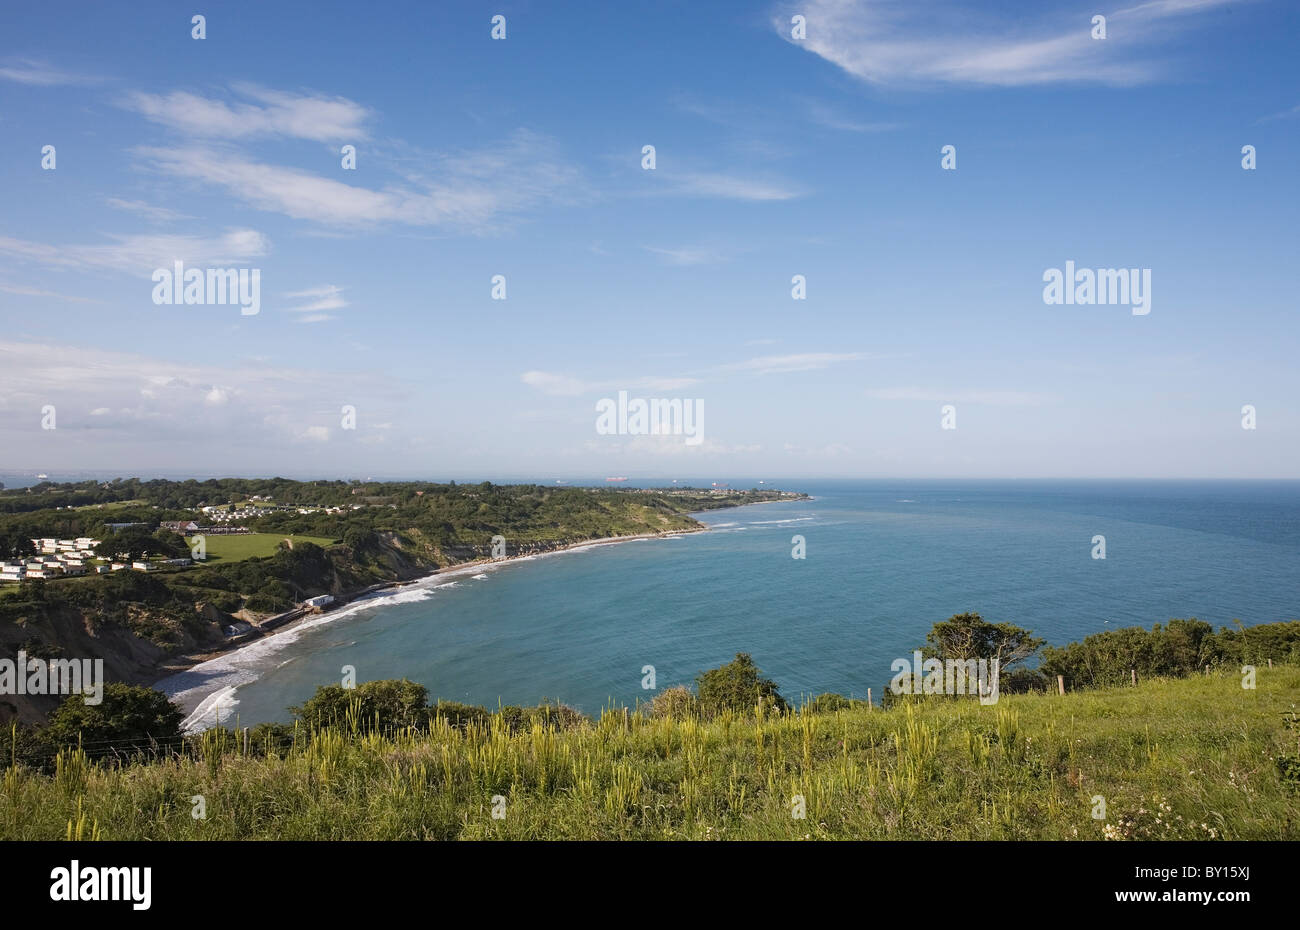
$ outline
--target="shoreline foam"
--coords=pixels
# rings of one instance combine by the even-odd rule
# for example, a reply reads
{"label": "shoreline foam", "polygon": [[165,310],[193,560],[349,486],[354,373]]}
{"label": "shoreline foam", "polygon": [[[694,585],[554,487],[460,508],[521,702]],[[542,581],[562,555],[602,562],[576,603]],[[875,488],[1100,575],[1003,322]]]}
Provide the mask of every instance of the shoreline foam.
{"label": "shoreline foam", "polygon": [[246,643],[197,656],[191,665],[155,680],[150,686],[164,693],[188,713],[181,728],[191,733],[229,720],[239,702],[235,696],[238,687],[259,679],[266,669],[251,667],[270,655],[291,646],[306,632],[346,618],[367,609],[426,600],[439,588],[457,585],[464,578],[483,574],[485,569],[628,542],[667,538],[707,532],[712,528],[706,525],[701,527],[626,536],[591,539],[542,552],[495,559],[479,559],[436,570],[419,578],[360,595],[336,609],[300,618]]}

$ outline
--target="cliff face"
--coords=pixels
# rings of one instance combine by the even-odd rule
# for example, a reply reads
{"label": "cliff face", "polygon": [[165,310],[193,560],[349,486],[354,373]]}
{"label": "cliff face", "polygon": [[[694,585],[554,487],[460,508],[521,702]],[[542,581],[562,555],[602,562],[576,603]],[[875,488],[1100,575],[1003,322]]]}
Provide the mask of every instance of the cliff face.
{"label": "cliff face", "polygon": [[[170,651],[136,630],[166,628],[180,636],[179,649],[194,649],[223,639],[220,625],[210,618],[197,628],[199,637],[164,614],[139,605],[126,605],[130,618],[128,625],[105,620],[94,610],[76,606],[52,604],[39,611],[29,611],[16,622],[0,623],[0,656],[14,661],[20,649],[29,656],[44,659],[98,659],[103,661],[103,680],[139,683],[147,679],[147,673]],[[3,694],[0,698],[0,722],[7,723],[15,718],[24,723],[41,723],[62,700],[62,696]]]}

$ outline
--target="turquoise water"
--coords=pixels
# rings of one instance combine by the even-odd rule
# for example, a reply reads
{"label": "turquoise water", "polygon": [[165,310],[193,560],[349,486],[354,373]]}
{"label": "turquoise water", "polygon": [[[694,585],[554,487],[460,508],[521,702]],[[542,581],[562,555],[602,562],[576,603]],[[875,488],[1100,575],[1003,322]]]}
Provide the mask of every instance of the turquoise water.
{"label": "turquoise water", "polygon": [[[1245,625],[1300,618],[1300,482],[822,482],[768,482],[814,494],[814,501],[757,505],[700,514],[713,531],[670,539],[631,542],[535,558],[439,581],[432,579],[397,595],[326,616],[318,625],[269,638],[162,684],[191,710],[208,696],[202,717],[244,724],[290,718],[285,708],[310,696],[318,684],[339,682],[343,665],[355,666],[357,681],[405,676],[426,686],[431,696],[492,706],[558,699],[589,712],[646,698],[641,668],[653,664],[658,688],[690,682],[697,673],[748,651],[788,698],[826,691],[880,695],[894,658],[910,655],[933,623],[961,611],[977,611],[990,621],[1016,623],[1058,645],[1107,628],[1195,616],[1220,626],[1239,618]],[[1092,559],[1093,536],[1106,536],[1106,560]],[[790,558],[795,533],[806,539],[806,559]]]}

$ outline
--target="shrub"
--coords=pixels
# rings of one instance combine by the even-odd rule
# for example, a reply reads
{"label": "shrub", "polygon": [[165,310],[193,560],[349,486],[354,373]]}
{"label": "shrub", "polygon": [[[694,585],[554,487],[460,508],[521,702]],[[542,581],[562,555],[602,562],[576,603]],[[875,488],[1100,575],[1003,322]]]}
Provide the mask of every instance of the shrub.
{"label": "shrub", "polygon": [[51,747],[74,746],[80,741],[91,754],[97,754],[111,744],[113,748],[144,751],[157,744],[177,744],[181,735],[180,725],[185,715],[164,693],[146,687],[113,682],[104,684],[102,702],[97,705],[86,704],[82,695],[76,694],[68,696],[51,715],[49,724],[42,732],[42,737]]}
{"label": "shrub", "polygon": [[360,730],[390,731],[411,726],[424,727],[428,722],[427,691],[422,685],[403,679],[370,681],[348,690],[338,685],[319,686],[312,697],[302,705],[289,708],[292,713],[310,727],[328,726],[341,727],[355,720]]}
{"label": "shrub", "polygon": [[701,673],[696,679],[700,709],[704,716],[712,718],[728,709],[741,715],[753,713],[760,703],[768,710],[784,711],[787,707],[774,682],[763,677],[749,654],[738,653],[732,662],[722,667]]}
{"label": "shrub", "polygon": [[828,713],[849,709],[864,702],[854,701],[836,693],[824,693],[817,696],[804,705],[804,710],[813,714]]}
{"label": "shrub", "polygon": [[590,722],[586,716],[574,708],[557,702],[551,703],[545,702],[534,707],[524,707],[508,705],[501,708],[500,712],[507,727],[511,732],[529,729],[536,723],[540,722],[560,730],[569,730],[576,729]]}
{"label": "shrub", "polygon": [[486,725],[492,716],[490,712],[484,707],[456,702],[439,700],[430,710],[430,716],[436,714],[446,719],[452,727],[463,730],[470,724]]}
{"label": "shrub", "polygon": [[699,705],[695,695],[689,688],[680,685],[664,689],[642,708],[643,712],[651,717],[679,720],[699,716]]}

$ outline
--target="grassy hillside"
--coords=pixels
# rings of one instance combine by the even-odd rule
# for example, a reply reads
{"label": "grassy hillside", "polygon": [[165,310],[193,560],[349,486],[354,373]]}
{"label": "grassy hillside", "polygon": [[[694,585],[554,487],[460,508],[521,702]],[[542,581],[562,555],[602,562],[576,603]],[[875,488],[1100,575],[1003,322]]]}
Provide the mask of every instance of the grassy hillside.
{"label": "grassy hillside", "polygon": [[[282,543],[287,539],[296,544],[307,542],[323,547],[328,547],[334,544],[335,540],[325,537],[303,536],[289,536],[273,533],[250,533],[242,535],[214,535],[205,537],[206,555],[209,561],[237,561],[252,558],[270,558],[274,556]],[[191,545],[193,540],[187,537],[186,544]]]}
{"label": "grassy hillside", "polygon": [[[889,710],[858,705],[830,712],[747,718],[725,714],[711,721],[608,712],[594,723],[567,716],[511,728],[499,713],[484,727],[440,716],[427,731],[368,735],[356,719],[262,754],[248,753],[224,731],[209,731],[198,755],[118,768],[88,760],[82,751],[64,752],[52,777],[11,765],[0,788],[0,839],[102,838],[107,839],[822,839],[1300,839],[1300,728],[1295,727],[1300,667],[1260,668],[1256,690],[1245,690],[1235,673],[1148,680],[1132,687],[1053,695],[1004,695],[996,706],[984,707],[969,699],[907,698]],[[806,820],[791,816],[795,795],[805,798]],[[197,795],[204,796],[206,820],[191,816]],[[505,797],[503,819],[492,817],[494,795]],[[1105,799],[1105,818],[1094,819],[1095,795]]]}

